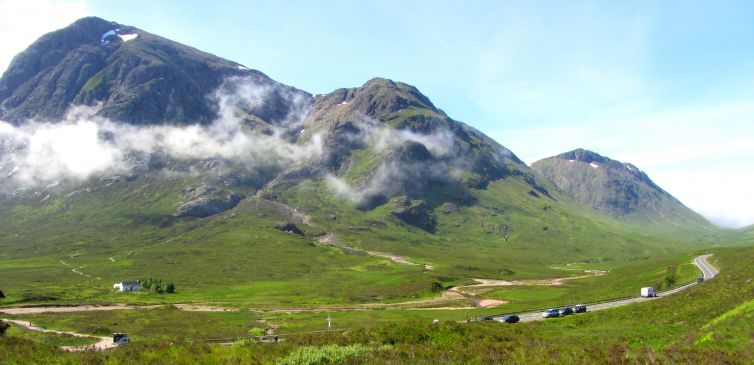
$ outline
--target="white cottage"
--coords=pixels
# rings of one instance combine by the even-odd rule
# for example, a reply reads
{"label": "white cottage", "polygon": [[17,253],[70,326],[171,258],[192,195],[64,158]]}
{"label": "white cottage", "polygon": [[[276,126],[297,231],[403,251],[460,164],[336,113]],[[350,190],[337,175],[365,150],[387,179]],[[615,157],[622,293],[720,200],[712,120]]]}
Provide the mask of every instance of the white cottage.
{"label": "white cottage", "polygon": [[113,289],[116,290],[123,292],[130,291],[139,291],[140,289],[140,285],[139,281],[121,281],[123,282],[116,283],[113,285]]}

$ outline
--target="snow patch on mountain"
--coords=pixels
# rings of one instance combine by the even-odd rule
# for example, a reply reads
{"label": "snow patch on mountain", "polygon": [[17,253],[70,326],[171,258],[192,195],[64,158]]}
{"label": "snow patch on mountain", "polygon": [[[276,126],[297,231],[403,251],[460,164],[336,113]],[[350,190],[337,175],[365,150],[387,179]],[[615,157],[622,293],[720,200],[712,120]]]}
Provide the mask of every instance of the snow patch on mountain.
{"label": "snow patch on mountain", "polygon": [[109,37],[114,36],[118,36],[118,33],[119,29],[115,29],[104,33],[101,37],[100,39],[101,45],[106,45],[110,44],[110,40],[108,40]]}
{"label": "snow patch on mountain", "polygon": [[138,34],[137,34],[133,33],[135,34],[130,34],[118,35],[120,39],[124,42],[126,42],[134,39],[138,37]]}

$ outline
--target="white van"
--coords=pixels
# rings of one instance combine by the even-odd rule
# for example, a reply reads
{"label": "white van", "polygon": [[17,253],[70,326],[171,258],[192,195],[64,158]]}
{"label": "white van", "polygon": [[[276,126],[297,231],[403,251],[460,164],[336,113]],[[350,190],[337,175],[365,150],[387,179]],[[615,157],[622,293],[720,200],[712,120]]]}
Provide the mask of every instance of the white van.
{"label": "white van", "polygon": [[652,287],[644,287],[642,288],[641,289],[641,297],[647,298],[650,297],[655,297],[657,296],[654,288]]}

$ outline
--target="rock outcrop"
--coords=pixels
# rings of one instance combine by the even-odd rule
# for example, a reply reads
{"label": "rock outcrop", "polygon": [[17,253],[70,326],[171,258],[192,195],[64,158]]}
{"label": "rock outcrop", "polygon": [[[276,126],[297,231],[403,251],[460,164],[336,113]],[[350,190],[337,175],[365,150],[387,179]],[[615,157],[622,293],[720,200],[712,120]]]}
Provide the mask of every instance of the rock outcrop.
{"label": "rock outcrop", "polygon": [[197,217],[202,218],[224,212],[235,207],[245,196],[237,193],[225,190],[209,185],[202,185],[202,186],[187,188],[183,190],[184,197],[189,200],[187,203],[181,204],[173,215],[177,217]]}
{"label": "rock outcrop", "polygon": [[397,198],[393,200],[394,207],[391,213],[407,224],[417,227],[431,233],[435,230],[437,223],[436,218],[430,206],[425,201],[419,200],[414,200],[407,198]]}

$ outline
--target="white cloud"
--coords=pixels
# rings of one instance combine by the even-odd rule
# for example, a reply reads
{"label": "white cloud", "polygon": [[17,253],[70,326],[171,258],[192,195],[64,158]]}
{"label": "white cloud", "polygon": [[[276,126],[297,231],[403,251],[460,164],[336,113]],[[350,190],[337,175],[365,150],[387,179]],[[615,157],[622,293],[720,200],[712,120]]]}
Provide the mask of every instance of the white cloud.
{"label": "white cloud", "polygon": [[22,51],[42,35],[56,29],[63,28],[76,20],[89,14],[85,1],[81,0],[0,0],[0,50],[0,73],[4,72],[14,56]]}
{"label": "white cloud", "polygon": [[[226,89],[220,88],[215,94],[221,116],[208,126],[193,125],[185,126],[160,125],[144,126],[115,123],[96,115],[97,107],[76,106],[71,109],[66,118],[58,123],[29,122],[17,127],[0,120],[0,190],[11,191],[19,187],[38,187],[65,180],[79,181],[95,176],[120,173],[137,167],[141,161],[134,160],[133,155],[147,155],[158,153],[175,160],[188,159],[221,159],[241,161],[246,169],[253,170],[258,167],[274,165],[283,168],[318,158],[322,152],[322,138],[318,133],[303,143],[291,142],[281,137],[279,130],[274,128],[271,134],[264,134],[245,127],[239,109],[253,107],[252,103],[263,104],[278,87],[273,85],[256,85],[252,79],[233,78],[232,82],[240,87],[235,98],[230,98]],[[288,98],[288,103],[295,106],[286,120],[280,123],[288,125],[300,122],[306,101],[297,94],[289,93],[284,89],[278,94]]]}

